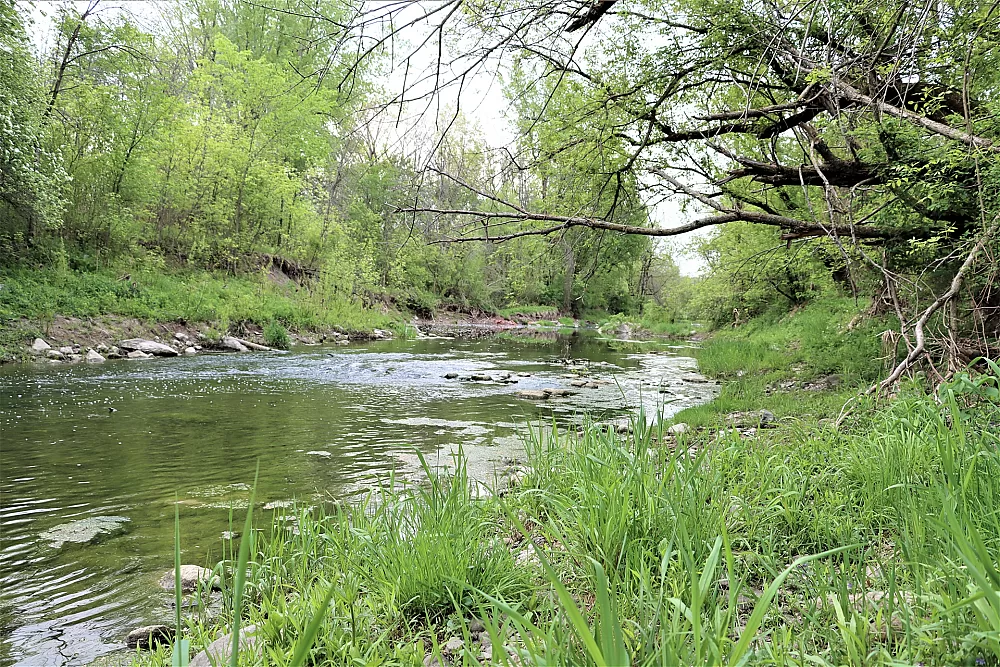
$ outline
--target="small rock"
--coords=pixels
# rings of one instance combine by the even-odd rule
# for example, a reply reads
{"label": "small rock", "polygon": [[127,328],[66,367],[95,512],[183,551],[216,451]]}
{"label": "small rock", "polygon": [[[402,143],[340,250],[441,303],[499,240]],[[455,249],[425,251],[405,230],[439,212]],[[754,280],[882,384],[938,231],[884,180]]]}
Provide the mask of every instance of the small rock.
{"label": "small rock", "polygon": [[424,657],[423,664],[424,667],[440,667],[441,664],[437,657],[432,654],[430,654]]}
{"label": "small rock", "polygon": [[379,329],[373,329],[371,336],[374,340],[387,340],[392,338],[392,333],[388,331]]}
{"label": "small rock", "polygon": [[74,353],[67,356],[69,361],[74,363],[79,362],[83,360],[83,355],[77,354]]}
{"label": "small rock", "polygon": [[36,338],[32,344],[31,349],[34,354],[41,354],[46,352],[52,348],[47,342],[40,338]]}
{"label": "small rock", "polygon": [[66,354],[59,350],[53,349],[48,349],[46,352],[46,356],[50,359],[57,360],[61,360],[65,359]]}
{"label": "small rock", "polygon": [[690,383],[696,383],[703,384],[709,382],[708,378],[701,375],[695,374],[690,374],[681,377],[682,381]]}
{"label": "small rock", "polygon": [[[232,650],[233,638],[232,634],[227,634],[213,642],[203,651],[194,656],[188,663],[189,667],[212,667],[229,663]],[[259,644],[256,635],[256,626],[250,625],[240,629],[239,652],[256,651]]]}
{"label": "small rock", "polygon": [[108,352],[110,348],[107,345],[103,344],[98,344],[94,349],[99,353],[103,354]]}
{"label": "small rock", "polygon": [[450,372],[452,373],[447,373],[443,376],[445,380],[446,379],[456,379],[460,376],[459,375],[458,373]]}
{"label": "small rock", "polygon": [[450,654],[455,654],[462,650],[464,646],[464,639],[457,637],[451,637],[446,643],[443,648],[444,652]]}
{"label": "small rock", "polygon": [[582,388],[587,386],[588,382],[585,380],[574,380],[569,383],[572,387],[577,387]]}
{"label": "small rock", "polygon": [[668,428],[668,432],[677,435],[682,434],[688,432],[689,428],[688,424],[682,422],[675,424]]}
{"label": "small rock", "polygon": [[93,349],[89,349],[87,353],[85,359],[89,363],[101,363],[106,361],[105,357]]}
{"label": "small rock", "polygon": [[483,621],[477,618],[473,618],[469,625],[469,632],[473,635],[477,635],[485,631],[486,629]]}
{"label": "small rock", "polygon": [[121,350],[116,346],[110,346],[107,351],[106,357],[110,359],[122,358],[123,356]]}
{"label": "small rock", "polygon": [[127,358],[132,359],[149,359],[154,356],[140,350],[134,350],[127,353]]}
{"label": "small rock", "polygon": [[530,400],[546,400],[550,397],[547,392],[540,390],[522,390],[515,392],[515,396]]}
{"label": "small rock", "polygon": [[184,355],[190,356],[198,354],[197,353],[197,349],[193,346],[189,346],[184,349]]}
{"label": "small rock", "polygon": [[75,353],[74,346],[63,346],[59,348],[59,352],[65,355],[70,355]]}
{"label": "small rock", "polygon": [[[198,586],[200,582],[210,583],[213,589],[218,589],[218,578],[213,576],[212,570],[195,565],[180,565],[181,591],[186,594],[194,591]],[[165,572],[159,580],[159,586],[167,591],[173,591],[175,584],[175,571],[172,569]]]}
{"label": "small rock", "polygon": [[173,335],[175,339],[181,342],[185,342],[189,340],[189,336],[186,334],[182,332],[177,332]]}
{"label": "small rock", "polygon": [[473,374],[468,378],[472,381],[491,381],[494,379],[490,375],[484,374]]}
{"label": "small rock", "polygon": [[163,643],[169,643],[173,632],[172,629],[165,625],[151,625],[138,628],[129,632],[125,639],[127,647],[131,649],[152,649],[157,645]]}

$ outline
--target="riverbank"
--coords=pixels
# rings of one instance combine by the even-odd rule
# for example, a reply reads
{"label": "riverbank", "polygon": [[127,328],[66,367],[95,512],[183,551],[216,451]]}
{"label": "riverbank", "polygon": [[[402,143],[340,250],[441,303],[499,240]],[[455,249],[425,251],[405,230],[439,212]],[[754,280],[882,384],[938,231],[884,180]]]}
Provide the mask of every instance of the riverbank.
{"label": "riverbank", "polygon": [[34,338],[43,338],[50,346],[111,347],[123,339],[144,338],[170,343],[178,332],[193,340],[217,341],[227,334],[279,348],[287,336],[299,336],[307,342],[320,341],[325,337],[371,338],[377,329],[402,335],[407,325],[399,313],[375,310],[323,286],[304,287],[277,270],[253,276],[236,277],[229,275],[190,271],[171,273],[156,271],[125,273],[13,270],[0,275],[0,361],[23,361],[32,359],[30,347]]}
{"label": "riverbank", "polygon": [[[278,664],[287,661],[311,618],[322,617],[308,659],[315,664],[477,665],[578,664],[759,664],[995,664],[1000,655],[995,547],[1000,539],[1000,521],[993,510],[1000,490],[995,376],[960,377],[931,397],[910,386],[889,402],[859,402],[838,429],[833,422],[846,401],[881,371],[872,345],[875,324],[851,328],[848,308],[815,306],[776,321],[760,322],[710,338],[698,353],[703,372],[726,381],[715,402],[679,413],[672,424],[636,425],[629,434],[593,425],[578,433],[534,432],[528,451],[529,469],[519,484],[485,499],[475,496],[461,464],[451,478],[430,476],[428,484],[377,490],[356,506],[341,506],[328,516],[302,511],[276,513],[254,547],[242,617]],[[183,629],[197,651],[229,627],[194,618]],[[169,665],[169,646],[139,657],[140,664]],[[219,572],[232,572],[231,559],[220,564]]]}

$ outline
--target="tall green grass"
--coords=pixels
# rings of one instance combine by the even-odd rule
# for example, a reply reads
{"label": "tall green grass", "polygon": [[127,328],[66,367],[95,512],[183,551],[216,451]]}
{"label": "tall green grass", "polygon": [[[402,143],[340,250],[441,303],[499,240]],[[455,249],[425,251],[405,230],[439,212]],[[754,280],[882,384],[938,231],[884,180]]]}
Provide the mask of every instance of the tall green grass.
{"label": "tall green grass", "polygon": [[[910,391],[890,404],[858,412],[838,431],[804,421],[748,438],[712,430],[680,436],[679,443],[639,419],[632,434],[621,436],[592,425],[579,434],[537,428],[528,437],[529,474],[520,486],[485,497],[475,491],[460,457],[453,475],[441,476],[426,467],[427,482],[407,485],[392,477],[353,506],[335,506],[325,513],[298,511],[291,520],[275,520],[253,551],[239,617],[257,626],[267,657],[245,657],[249,664],[349,664],[414,665],[433,655],[460,665],[931,665],[996,664],[1000,656],[1000,543],[999,366],[984,375],[963,374],[932,396]],[[478,617],[492,646],[492,657],[484,658],[473,627]],[[214,629],[193,623],[190,632],[195,643],[211,637]],[[444,649],[452,637],[464,640],[459,652]],[[302,637],[316,637],[304,650]]]}

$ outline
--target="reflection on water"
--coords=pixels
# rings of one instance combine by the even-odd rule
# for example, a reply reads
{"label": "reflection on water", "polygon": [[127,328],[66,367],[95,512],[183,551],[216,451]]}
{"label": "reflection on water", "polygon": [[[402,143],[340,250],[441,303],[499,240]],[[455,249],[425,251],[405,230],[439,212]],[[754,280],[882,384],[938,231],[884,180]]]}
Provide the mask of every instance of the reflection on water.
{"label": "reflection on water", "polygon": [[[307,347],[288,353],[221,355],[93,365],[0,368],[0,664],[83,664],[120,647],[127,629],[173,616],[155,582],[159,573],[172,566],[174,502],[181,503],[184,561],[207,564],[220,557],[231,508],[244,507],[256,464],[260,461],[259,500],[277,507],[291,498],[317,504],[348,496],[395,469],[413,476],[419,461],[412,447],[439,461],[460,443],[470,456],[470,473],[489,480],[494,465],[519,455],[517,425],[543,417],[569,423],[586,412],[601,418],[643,405],[650,416],[708,400],[714,388],[679,380],[694,369],[694,361],[662,348],[656,353],[619,352],[600,339],[575,335],[539,345],[492,340],[427,339],[331,348]],[[566,398],[537,403],[517,398],[517,390],[565,387],[583,370],[603,384]],[[443,376],[510,372],[517,384],[464,381]],[[95,539],[81,544],[66,535]]]}

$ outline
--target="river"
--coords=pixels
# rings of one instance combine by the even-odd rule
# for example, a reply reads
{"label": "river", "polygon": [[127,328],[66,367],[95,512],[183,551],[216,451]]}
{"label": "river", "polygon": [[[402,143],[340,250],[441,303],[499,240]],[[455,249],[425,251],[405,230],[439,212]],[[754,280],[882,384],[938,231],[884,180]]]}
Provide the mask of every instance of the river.
{"label": "river", "polygon": [[[494,471],[524,458],[519,436],[525,424],[542,419],[568,425],[589,416],[600,419],[627,414],[643,406],[649,418],[711,399],[715,386],[681,381],[696,368],[681,346],[623,343],[576,331],[531,342],[436,337],[332,347],[299,347],[288,353],[214,354],[163,360],[109,362],[101,365],[25,365],[0,368],[0,665],[84,665],[121,647],[128,629],[171,618],[166,595],[156,585],[157,576],[172,566],[174,506],[180,503],[184,562],[210,564],[220,558],[233,507],[239,520],[258,461],[260,466],[257,496],[261,505],[279,506],[290,499],[315,505],[342,501],[396,470],[403,478],[419,478],[417,449],[433,463],[446,463],[459,444],[469,457],[470,474],[488,483]],[[116,531],[94,543],[59,542],[65,525],[97,517],[114,517]],[[539,402],[516,397],[517,390],[565,387],[580,373],[602,384],[597,388],[579,388],[574,396]],[[450,374],[512,374],[513,384],[445,379]]]}

